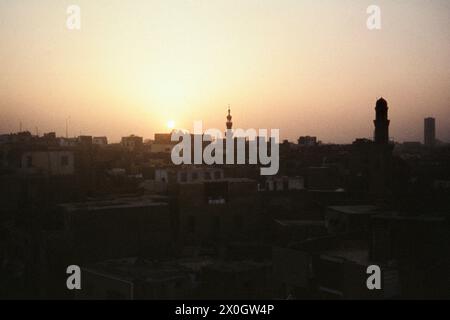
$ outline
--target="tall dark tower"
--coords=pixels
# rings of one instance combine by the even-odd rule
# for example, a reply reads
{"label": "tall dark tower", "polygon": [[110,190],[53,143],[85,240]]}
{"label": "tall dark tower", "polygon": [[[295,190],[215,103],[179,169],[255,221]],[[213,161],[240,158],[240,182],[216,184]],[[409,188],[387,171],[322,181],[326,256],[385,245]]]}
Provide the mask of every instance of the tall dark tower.
{"label": "tall dark tower", "polygon": [[228,106],[228,111],[227,120],[226,124],[227,130],[231,130],[233,125],[231,113],[230,106]]}
{"label": "tall dark tower", "polygon": [[436,123],[435,118],[425,118],[424,123],[424,144],[427,146],[434,146],[436,141]]}
{"label": "tall dark tower", "polygon": [[376,144],[389,144],[389,127],[390,121],[388,118],[388,105],[386,99],[380,98],[376,103],[376,119],[374,120],[375,130],[374,139]]}

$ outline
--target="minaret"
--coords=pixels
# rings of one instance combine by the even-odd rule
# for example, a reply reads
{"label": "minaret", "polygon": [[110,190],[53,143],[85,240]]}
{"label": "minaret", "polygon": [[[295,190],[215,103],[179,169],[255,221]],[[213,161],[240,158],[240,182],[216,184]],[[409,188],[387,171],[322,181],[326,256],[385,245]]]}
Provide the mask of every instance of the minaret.
{"label": "minaret", "polygon": [[380,98],[376,103],[376,119],[374,120],[375,130],[374,139],[376,144],[389,144],[389,127],[390,121],[388,118],[388,105],[386,99]]}
{"label": "minaret", "polygon": [[230,106],[228,106],[228,111],[227,120],[226,124],[227,130],[231,130],[233,125],[231,113]]}

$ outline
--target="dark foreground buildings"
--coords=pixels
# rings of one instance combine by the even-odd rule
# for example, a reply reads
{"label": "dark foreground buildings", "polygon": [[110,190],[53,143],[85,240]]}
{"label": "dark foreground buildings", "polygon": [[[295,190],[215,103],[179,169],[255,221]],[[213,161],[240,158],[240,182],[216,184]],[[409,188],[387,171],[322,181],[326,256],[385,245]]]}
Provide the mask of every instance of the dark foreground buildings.
{"label": "dark foreground buildings", "polygon": [[[280,146],[280,170],[277,176],[261,177],[257,165],[192,165],[174,166],[169,158],[173,145],[168,134],[157,134],[152,141],[133,135],[123,138],[120,144],[112,144],[104,137],[57,138],[54,133],[38,136],[25,132],[0,136],[0,298],[148,299],[219,298],[242,299],[347,299],[450,298],[450,145],[442,144],[429,148],[419,143],[394,143],[389,138],[390,123],[386,99],[376,101],[374,139],[357,139],[350,145],[322,144],[316,137],[302,136],[297,143],[283,142]],[[66,268],[70,265],[80,265],[82,272],[82,290],[68,290]],[[367,267],[377,265],[381,270],[381,290],[369,290],[367,286]],[[436,141],[429,124],[426,130],[427,141]],[[229,109],[226,126],[232,129],[232,117]]]}

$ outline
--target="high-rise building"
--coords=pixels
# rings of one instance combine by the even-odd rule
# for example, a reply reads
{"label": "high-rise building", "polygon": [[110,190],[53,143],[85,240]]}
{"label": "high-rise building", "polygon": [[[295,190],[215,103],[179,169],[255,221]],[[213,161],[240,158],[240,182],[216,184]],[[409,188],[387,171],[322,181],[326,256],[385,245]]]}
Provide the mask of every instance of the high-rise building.
{"label": "high-rise building", "polygon": [[427,146],[434,146],[436,141],[436,127],[435,118],[428,117],[430,118],[424,118],[424,144]]}
{"label": "high-rise building", "polygon": [[375,130],[374,139],[376,144],[389,144],[389,128],[390,120],[388,120],[388,105],[386,99],[380,98],[376,103],[376,119],[374,120]]}

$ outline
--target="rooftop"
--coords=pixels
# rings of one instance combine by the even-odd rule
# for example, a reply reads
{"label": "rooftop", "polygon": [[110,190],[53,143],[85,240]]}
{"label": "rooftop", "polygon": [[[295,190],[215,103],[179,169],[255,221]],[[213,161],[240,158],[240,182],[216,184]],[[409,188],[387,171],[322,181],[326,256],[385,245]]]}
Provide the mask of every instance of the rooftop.
{"label": "rooftop", "polygon": [[321,258],[327,259],[331,259],[344,260],[354,262],[363,265],[367,265],[369,262],[369,249],[367,244],[365,241],[348,239],[337,239],[333,242],[333,246],[320,252]]}
{"label": "rooftop", "polygon": [[276,223],[284,227],[288,227],[307,226],[325,226],[325,221],[321,220],[275,220]]}
{"label": "rooftop", "polygon": [[175,280],[185,278],[191,273],[198,271],[205,266],[211,264],[210,260],[203,258],[184,259],[164,261],[158,261],[136,258],[138,257],[126,257],[126,258],[106,260],[83,268],[83,269],[92,273],[100,274],[109,277],[127,281],[142,280],[152,282],[159,282]]}
{"label": "rooftop", "polygon": [[272,264],[269,262],[258,262],[249,260],[245,260],[243,261],[222,261],[211,264],[208,268],[216,271],[223,272],[244,272],[253,270],[258,269],[264,267],[270,266]]}
{"label": "rooftop", "polygon": [[342,213],[349,214],[372,214],[376,213],[379,208],[377,206],[369,205],[346,205],[348,206],[342,205],[344,206],[330,206],[326,208]]}
{"label": "rooftop", "polygon": [[200,180],[183,182],[180,184],[187,184],[185,185],[194,184],[203,184],[218,183],[222,183],[226,182],[231,183],[256,183],[256,180],[251,179],[247,178],[220,178],[222,179],[206,180]]}
{"label": "rooftop", "polygon": [[339,259],[343,259],[360,264],[365,265],[369,263],[369,251],[366,249],[349,249],[341,248],[343,249],[339,249],[327,251],[322,252],[321,257],[321,258],[330,259],[334,259],[332,258]]}
{"label": "rooftop", "polygon": [[373,218],[378,219],[384,219],[410,221],[435,222],[443,222],[446,220],[445,217],[431,216],[406,216],[398,215],[378,214],[373,217]]}
{"label": "rooftop", "polygon": [[158,281],[158,282],[174,280],[186,277],[186,271],[180,266],[173,265],[166,263],[156,262],[143,259],[139,259],[135,257],[131,257],[129,258],[115,259],[103,261],[82,269],[89,272],[100,274],[107,277],[116,278],[121,280],[132,281],[137,279],[147,281]]}
{"label": "rooftop", "polygon": [[64,209],[68,212],[74,212],[80,210],[86,211],[102,210],[106,209],[119,208],[131,208],[163,206],[169,205],[160,198],[162,197],[155,197],[143,196],[141,197],[120,197],[113,199],[94,200],[90,200],[83,202],[70,203],[60,204],[59,206]]}

